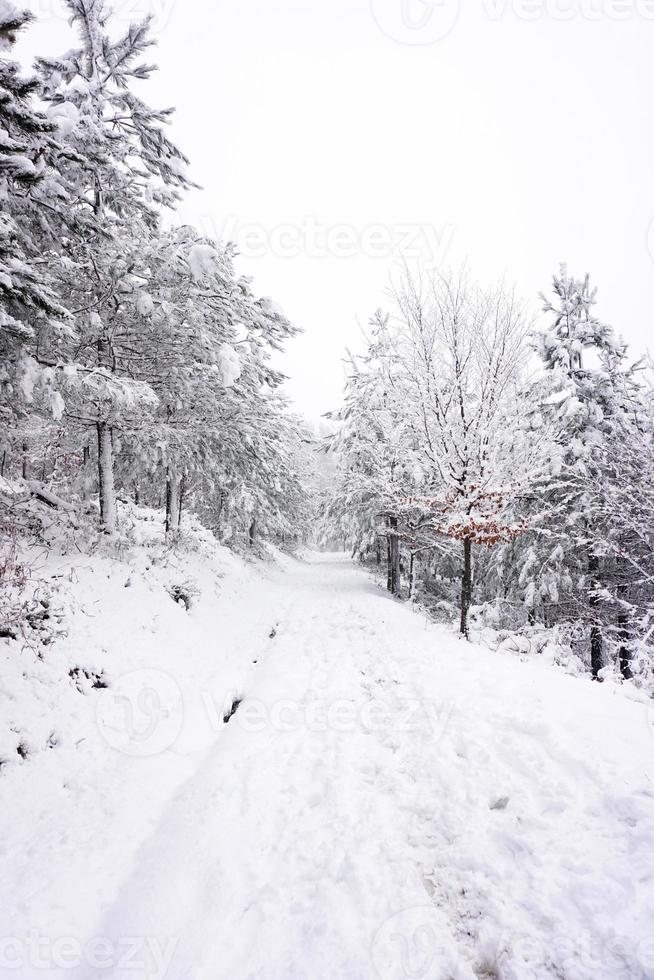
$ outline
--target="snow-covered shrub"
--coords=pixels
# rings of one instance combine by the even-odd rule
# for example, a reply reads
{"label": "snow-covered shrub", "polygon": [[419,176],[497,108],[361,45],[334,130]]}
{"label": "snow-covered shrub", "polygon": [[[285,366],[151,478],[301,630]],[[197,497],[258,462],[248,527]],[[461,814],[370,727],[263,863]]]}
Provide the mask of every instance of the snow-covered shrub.
{"label": "snow-covered shrub", "polygon": [[166,588],[166,590],[173,600],[184,607],[187,611],[190,610],[194,603],[201,593],[197,583],[188,579],[181,582],[173,583]]}
{"label": "snow-covered shrub", "polygon": [[18,625],[22,616],[23,604],[22,596],[31,574],[31,567],[19,556],[17,528],[6,520],[0,519],[0,638],[5,637],[15,638]]}

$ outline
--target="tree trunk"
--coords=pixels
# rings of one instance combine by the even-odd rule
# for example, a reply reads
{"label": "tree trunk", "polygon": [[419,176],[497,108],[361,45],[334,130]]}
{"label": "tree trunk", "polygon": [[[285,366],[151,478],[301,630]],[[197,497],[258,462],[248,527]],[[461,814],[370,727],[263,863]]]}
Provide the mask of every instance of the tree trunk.
{"label": "tree trunk", "polygon": [[166,514],[165,527],[166,533],[175,533],[179,528],[180,506],[180,480],[176,473],[170,467],[167,469],[166,482]]}
{"label": "tree trunk", "polygon": [[619,663],[620,670],[623,678],[629,680],[634,676],[631,668],[632,656],[632,652],[630,642],[630,636],[628,626],[628,617],[627,613],[621,611],[618,616],[618,623],[620,634]]}
{"label": "tree trunk", "polygon": [[[387,578],[387,590],[392,593],[392,567],[391,544],[391,538],[388,534],[386,538]],[[387,518],[387,526],[390,524]]]}
{"label": "tree trunk", "polygon": [[399,536],[397,532],[398,523],[396,517],[388,517],[388,524],[389,531],[388,540],[388,576],[387,583],[388,591],[397,596],[401,595],[401,581],[400,558]]}
{"label": "tree trunk", "polygon": [[589,603],[592,623],[590,633],[590,643],[591,669],[593,678],[597,678],[603,666],[603,641],[601,628],[595,620],[600,604],[600,599],[597,593],[598,586],[599,560],[597,556],[590,554],[588,558],[588,570],[590,578]]}
{"label": "tree trunk", "polygon": [[114,533],[116,529],[116,502],[114,481],[112,435],[111,428],[107,422],[96,422],[98,442],[98,480],[101,524],[104,531],[110,534]]}
{"label": "tree trunk", "polygon": [[598,678],[599,673],[603,666],[603,641],[601,628],[597,626],[592,626],[590,636],[591,658],[591,667],[593,678]]}
{"label": "tree trunk", "polygon": [[91,451],[89,445],[85,445],[83,449],[82,464],[83,476],[82,480],[83,484],[82,490],[83,498],[86,501],[90,500],[92,494],[93,478],[91,468]]}
{"label": "tree trunk", "polygon": [[256,518],[253,518],[250,525],[249,530],[248,539],[249,547],[253,547],[255,542],[256,536]]}
{"label": "tree trunk", "polygon": [[461,590],[461,600],[460,633],[467,639],[469,638],[468,617],[470,607],[472,600],[472,545],[470,537],[466,537],[463,542],[463,557],[464,561]]}
{"label": "tree trunk", "polygon": [[412,551],[410,555],[409,578],[409,599],[413,598],[414,591],[415,573],[415,556]]}
{"label": "tree trunk", "polygon": [[179,491],[179,503],[178,526],[181,526],[181,522],[182,516],[186,495],[188,484],[187,474],[184,473],[181,479]]}
{"label": "tree trunk", "polygon": [[619,584],[617,591],[618,602],[620,603],[617,621],[620,640],[619,655],[619,665],[620,671],[624,679],[630,679],[634,676],[631,667],[632,658],[631,639],[631,635],[629,627],[629,614],[624,604],[627,593],[627,586],[624,584]]}
{"label": "tree trunk", "polygon": [[[116,498],[114,478],[114,458],[113,435],[112,427],[105,421],[98,421],[96,425],[98,441],[98,476],[100,511],[102,529],[107,533],[112,534],[116,529]],[[98,366],[113,372],[114,368],[111,355],[111,345],[106,336],[97,338]]]}
{"label": "tree trunk", "polygon": [[22,478],[27,480],[28,474],[28,459],[27,455],[28,449],[28,445],[26,441],[22,442]]}
{"label": "tree trunk", "polygon": [[218,494],[217,524],[219,526],[222,524],[223,516],[227,518],[227,509],[228,499],[227,490],[221,489]]}

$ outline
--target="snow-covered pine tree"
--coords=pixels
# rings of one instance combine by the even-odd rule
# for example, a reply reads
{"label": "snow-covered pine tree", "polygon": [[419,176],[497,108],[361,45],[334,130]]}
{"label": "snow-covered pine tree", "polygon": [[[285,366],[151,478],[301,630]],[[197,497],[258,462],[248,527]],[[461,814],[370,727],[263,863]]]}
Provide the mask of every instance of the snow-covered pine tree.
{"label": "snow-covered pine tree", "polygon": [[[205,353],[198,358],[205,361],[206,370],[196,371],[197,399],[183,400],[181,410],[192,418],[197,406],[201,407],[202,440],[207,449],[197,483],[214,521],[216,505],[221,511],[232,503],[231,533],[235,532],[234,521],[238,508],[236,500],[242,501],[238,523],[245,539],[253,544],[259,532],[277,535],[292,533],[283,516],[297,488],[290,461],[301,435],[296,421],[288,414],[287,405],[277,390],[285,378],[271,366],[271,358],[297,330],[271,298],[256,298],[247,279],[235,275],[230,252],[203,238],[192,245],[188,261],[194,284],[193,315],[202,323],[188,346],[191,353],[197,348],[197,338],[205,336]],[[285,499],[280,487],[287,486]]]}
{"label": "snow-covered pine tree", "polygon": [[[536,333],[536,344],[546,369],[545,388],[537,411],[558,429],[558,452],[553,461],[551,476],[543,501],[550,514],[547,537],[531,549],[522,577],[528,585],[528,602],[533,605],[535,596],[548,597],[557,608],[557,618],[582,624],[589,638],[590,666],[595,678],[605,664],[604,635],[616,613],[609,585],[610,556],[615,536],[608,499],[612,497],[620,468],[613,457],[618,444],[629,444],[632,437],[633,375],[626,363],[626,348],[610,327],[595,316],[596,290],[591,287],[589,277],[575,279],[563,264],[553,280],[553,298],[543,297],[544,310],[552,322]],[[559,586],[565,586],[565,602]]]}
{"label": "snow-covered pine tree", "polygon": [[597,495],[594,518],[606,532],[601,560],[601,598],[603,607],[602,624],[612,658],[624,678],[637,677],[639,681],[651,682],[654,671],[654,645],[651,641],[654,622],[654,531],[652,520],[654,509],[654,429],[643,398],[640,411],[625,418],[620,425],[612,426],[605,439],[602,465],[606,475],[598,494],[589,473],[588,495]]}
{"label": "snow-covered pine tree", "polygon": [[110,8],[101,0],[67,0],[72,22],[80,34],[81,45],[61,58],[38,60],[42,96],[66,146],[48,159],[67,198],[72,202],[67,235],[61,241],[62,272],[59,283],[60,294],[69,297],[75,327],[74,336],[41,352],[43,357],[65,370],[69,416],[80,425],[93,425],[97,434],[98,481],[103,528],[111,533],[116,527],[114,460],[120,429],[154,408],[157,400],[150,386],[133,378],[129,347],[120,343],[123,335],[129,332],[132,299],[143,247],[159,225],[161,208],[174,205],[189,182],[185,174],[186,159],[164,133],[173,110],[154,111],[132,90],[132,84],[147,79],[155,68],[142,60],[152,43],[149,18],[131,26],[116,40],[109,29]]}
{"label": "snow-covered pine tree", "polygon": [[27,12],[17,10],[8,0],[0,0],[0,199],[2,203],[0,214],[0,408],[3,436],[0,452],[3,471],[9,454],[19,446],[22,454],[27,453],[27,435],[19,431],[20,421],[39,384],[44,382],[44,399],[58,414],[59,402],[56,390],[26,358],[33,354],[46,335],[57,335],[65,330],[66,312],[54,293],[51,266],[39,236],[40,220],[38,197],[39,187],[45,177],[42,155],[45,146],[51,145],[53,127],[34,105],[36,80],[23,78],[17,65],[8,55],[19,31],[33,19]]}
{"label": "snow-covered pine tree", "polygon": [[387,564],[387,588],[393,594],[401,594],[401,549],[398,517],[404,500],[412,489],[410,442],[404,416],[403,396],[396,373],[388,326],[388,318],[379,310],[371,320],[368,350],[360,359],[351,356],[343,409],[334,417],[339,427],[329,446],[338,461],[339,479],[327,509],[327,518],[335,535],[348,541],[355,555],[364,560],[373,549],[381,564],[381,546],[383,541]]}
{"label": "snow-covered pine tree", "polygon": [[[279,422],[278,404],[265,394],[273,391],[281,379],[267,366],[270,350],[296,331],[271,303],[255,299],[246,280],[236,278],[230,251],[199,235],[189,225],[173,231],[160,234],[144,245],[133,284],[130,321],[121,337],[121,345],[129,350],[133,375],[151,387],[158,399],[158,407],[146,426],[133,430],[129,437],[130,479],[138,478],[133,461],[141,457],[147,472],[162,466],[166,487],[167,530],[177,531],[184,488],[187,499],[192,486],[197,497],[223,492],[239,478],[258,486],[255,473],[267,454],[252,452],[252,441],[261,438],[271,417]],[[281,443],[283,424],[277,433]]]}

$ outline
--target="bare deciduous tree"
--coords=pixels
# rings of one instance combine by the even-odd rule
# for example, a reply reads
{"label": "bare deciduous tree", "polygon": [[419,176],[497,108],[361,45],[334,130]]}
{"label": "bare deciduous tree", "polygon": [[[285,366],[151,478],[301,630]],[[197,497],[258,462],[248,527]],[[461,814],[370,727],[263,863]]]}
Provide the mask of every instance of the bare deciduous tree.
{"label": "bare deciduous tree", "polygon": [[397,312],[392,321],[395,351],[402,368],[408,410],[425,477],[421,494],[407,501],[407,518],[414,533],[444,535],[462,543],[460,633],[468,635],[468,615],[473,593],[473,545],[490,545],[523,532],[524,526],[509,519],[508,506],[533,476],[536,461],[520,434],[525,425],[516,395],[522,367],[526,361],[528,324],[523,307],[503,284],[487,291],[479,287],[464,270],[454,275],[410,276],[407,272],[395,292]]}

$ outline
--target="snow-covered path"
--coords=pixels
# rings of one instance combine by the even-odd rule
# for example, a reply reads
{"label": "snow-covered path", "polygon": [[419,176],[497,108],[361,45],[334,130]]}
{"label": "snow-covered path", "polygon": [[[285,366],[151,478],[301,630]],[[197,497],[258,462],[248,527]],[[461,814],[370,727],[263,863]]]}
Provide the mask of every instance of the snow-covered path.
{"label": "snow-covered path", "polygon": [[[387,596],[342,556],[312,556],[275,574],[255,622],[240,624],[241,640],[259,653],[241,704],[198,769],[171,801],[95,933],[105,937],[141,937],[155,951],[148,976],[178,980],[364,980],[368,978],[564,977],[585,978],[654,977],[654,742],[648,709],[615,690],[464,644]],[[262,625],[274,614],[277,635],[269,638]],[[111,976],[135,977],[126,963]],[[108,976],[85,968],[79,977]]]}

